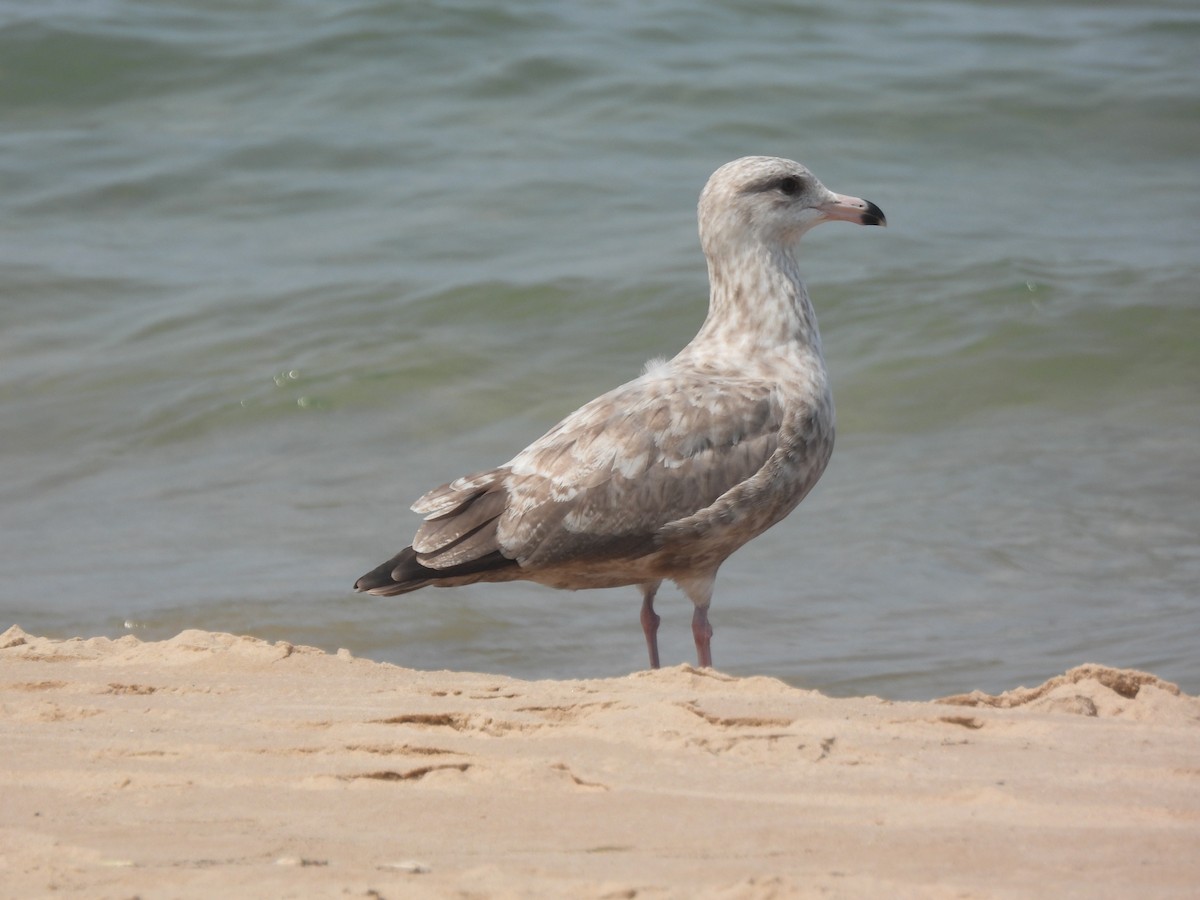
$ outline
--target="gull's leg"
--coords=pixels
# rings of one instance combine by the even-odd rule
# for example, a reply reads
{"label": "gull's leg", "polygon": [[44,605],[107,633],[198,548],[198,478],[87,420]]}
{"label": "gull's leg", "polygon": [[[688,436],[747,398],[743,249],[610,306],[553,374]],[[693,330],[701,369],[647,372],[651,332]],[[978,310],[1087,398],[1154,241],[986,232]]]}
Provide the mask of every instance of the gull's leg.
{"label": "gull's leg", "polygon": [[641,622],[649,653],[650,668],[657,670],[660,666],[660,662],[657,641],[657,633],[660,622],[660,616],[653,610],[653,603],[661,581],[656,581],[641,585],[644,600],[641,612]]}
{"label": "gull's leg", "polygon": [[706,576],[692,579],[676,580],[680,587],[694,603],[695,607],[692,623],[692,628],[697,654],[699,667],[712,667],[711,646],[712,628],[707,615],[711,601],[713,584],[715,573]]}
{"label": "gull's leg", "polygon": [[713,630],[707,618],[707,607],[697,606],[694,612],[692,626],[698,661],[700,667],[712,667],[711,646],[710,647]]}

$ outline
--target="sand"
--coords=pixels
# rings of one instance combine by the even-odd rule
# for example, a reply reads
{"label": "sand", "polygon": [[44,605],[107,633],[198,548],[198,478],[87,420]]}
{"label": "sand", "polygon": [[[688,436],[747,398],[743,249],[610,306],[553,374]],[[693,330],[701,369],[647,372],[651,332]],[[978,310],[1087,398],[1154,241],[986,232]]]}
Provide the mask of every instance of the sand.
{"label": "sand", "polygon": [[0,637],[0,895],[16,897],[592,897],[601,898],[950,897],[1185,897],[1200,894],[1200,700],[1148,674],[1084,665],[1038,688],[920,703],[830,698],[765,677],[737,678],[685,666],[601,680],[527,682],[493,675],[416,671],[288,644],[193,630],[153,644],[132,637],[59,640],[30,636],[14,626]]}

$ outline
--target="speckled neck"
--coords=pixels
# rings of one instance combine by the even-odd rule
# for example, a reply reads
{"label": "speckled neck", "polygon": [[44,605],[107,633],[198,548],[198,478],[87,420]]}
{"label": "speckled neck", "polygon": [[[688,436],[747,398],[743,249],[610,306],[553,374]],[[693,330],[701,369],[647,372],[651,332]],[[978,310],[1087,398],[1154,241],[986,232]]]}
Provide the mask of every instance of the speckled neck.
{"label": "speckled neck", "polygon": [[772,249],[759,245],[733,253],[709,254],[708,259],[710,286],[710,305],[707,317],[692,345],[725,346],[732,353],[743,355],[778,351],[785,348],[810,351],[818,357],[822,356],[821,341],[815,314],[793,255],[784,249]]}

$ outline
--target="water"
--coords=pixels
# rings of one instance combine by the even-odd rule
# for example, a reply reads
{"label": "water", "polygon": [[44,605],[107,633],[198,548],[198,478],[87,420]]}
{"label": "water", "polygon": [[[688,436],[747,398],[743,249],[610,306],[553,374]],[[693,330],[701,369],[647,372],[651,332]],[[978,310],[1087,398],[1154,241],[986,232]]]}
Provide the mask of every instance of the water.
{"label": "water", "polygon": [[[831,691],[910,698],[1036,683],[1084,660],[1144,668],[1200,692],[1200,268],[1197,190],[1200,185],[1200,10],[1187,1],[986,4],[982,2],[636,3],[65,1],[0,6],[0,622],[55,636],[132,633],[158,639],[191,627],[252,633],[413,665],[550,678],[621,674],[645,665],[635,590],[561,593],[530,585],[487,585],[383,599],[352,595],[352,580],[406,543],[417,521],[406,506],[429,486],[507,458],[577,405],[686,343],[703,319],[706,290],[693,207],[708,173],[732,157],[763,152],[802,159],[834,190],[871,198],[888,213],[888,230],[828,224],[805,238],[802,261],[819,312],[839,410],[839,443],[827,476],[793,517],[735,555],[721,571],[712,614],[717,665]],[[660,601],[664,663],[692,660],[688,602],[672,589]]]}

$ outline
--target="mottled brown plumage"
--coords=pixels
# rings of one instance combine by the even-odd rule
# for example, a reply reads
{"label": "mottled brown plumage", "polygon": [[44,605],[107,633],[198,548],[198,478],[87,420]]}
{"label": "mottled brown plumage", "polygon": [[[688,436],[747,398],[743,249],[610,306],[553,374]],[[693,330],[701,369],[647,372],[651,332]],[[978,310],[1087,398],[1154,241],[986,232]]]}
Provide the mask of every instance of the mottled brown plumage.
{"label": "mottled brown plumage", "polygon": [[674,580],[694,602],[693,631],[700,665],[711,665],[708,607],[718,566],[735,550],[786,516],[807,495],[826,467],[834,442],[834,410],[815,316],[792,251],[804,231],[829,218],[883,226],[885,217],[875,204],[830,192],[801,164],[777,158],[747,156],[717,169],[702,192],[698,210],[701,242],[709,265],[710,313],[696,337],[673,360],[651,362],[642,375],[581,407],[504,465],[458,479],[424,494],[412,507],[425,518],[410,547],[359,580],[355,589],[381,595],[400,594],[423,587],[524,579],[566,589],[639,585],[643,592],[642,623],[653,668],[659,665],[653,599],[662,580]]}

